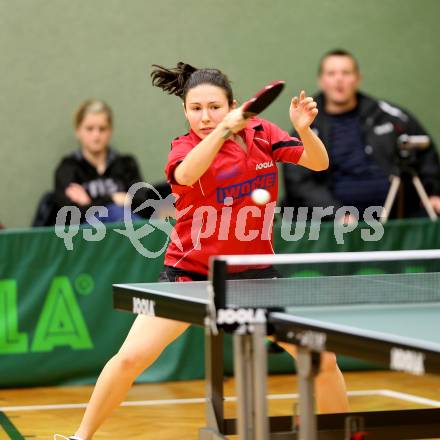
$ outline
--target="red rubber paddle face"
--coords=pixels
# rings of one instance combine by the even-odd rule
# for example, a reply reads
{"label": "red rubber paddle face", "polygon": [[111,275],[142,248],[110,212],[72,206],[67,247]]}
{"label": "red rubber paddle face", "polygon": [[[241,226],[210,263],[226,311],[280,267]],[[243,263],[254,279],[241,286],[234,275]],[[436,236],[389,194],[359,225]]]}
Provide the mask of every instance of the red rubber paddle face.
{"label": "red rubber paddle face", "polygon": [[260,113],[268,107],[280,94],[284,88],[286,81],[278,80],[270,83],[253,96],[254,97],[247,101],[243,105],[243,116],[247,118]]}

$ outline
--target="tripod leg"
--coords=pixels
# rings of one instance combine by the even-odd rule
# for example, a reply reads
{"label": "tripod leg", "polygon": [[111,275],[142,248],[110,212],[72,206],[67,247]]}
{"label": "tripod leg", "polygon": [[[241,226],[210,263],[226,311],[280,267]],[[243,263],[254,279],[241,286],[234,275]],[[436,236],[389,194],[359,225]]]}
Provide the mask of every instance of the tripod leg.
{"label": "tripod leg", "polygon": [[420,179],[417,175],[413,175],[412,180],[413,184],[416,189],[419,196],[423,205],[431,220],[432,221],[436,221],[438,217],[431,205],[428,196]]}
{"label": "tripod leg", "polygon": [[393,176],[395,175],[391,176],[391,185],[386,198],[384,206],[384,209],[381,216],[380,221],[383,225],[387,221],[393,205],[395,198],[401,182],[401,178],[398,176]]}

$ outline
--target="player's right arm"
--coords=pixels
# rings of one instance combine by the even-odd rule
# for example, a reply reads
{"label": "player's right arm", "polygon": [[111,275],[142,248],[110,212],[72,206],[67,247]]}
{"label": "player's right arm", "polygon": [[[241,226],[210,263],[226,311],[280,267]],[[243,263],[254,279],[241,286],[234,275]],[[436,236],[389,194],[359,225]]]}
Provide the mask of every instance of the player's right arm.
{"label": "player's right arm", "polygon": [[174,169],[174,180],[180,185],[191,186],[204,174],[212,163],[216,155],[225,141],[224,135],[228,130],[233,133],[237,133],[245,127],[247,122],[243,117],[241,108],[237,108],[228,113],[223,120],[219,123],[215,129],[190,151],[179,165]]}

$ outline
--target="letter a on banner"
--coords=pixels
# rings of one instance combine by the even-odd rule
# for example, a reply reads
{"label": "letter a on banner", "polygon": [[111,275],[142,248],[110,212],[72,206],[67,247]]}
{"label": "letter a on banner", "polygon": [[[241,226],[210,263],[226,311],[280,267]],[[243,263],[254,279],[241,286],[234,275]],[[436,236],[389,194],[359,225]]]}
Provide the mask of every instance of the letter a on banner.
{"label": "letter a on banner", "polygon": [[34,352],[47,352],[58,346],[69,346],[73,349],[91,349],[93,346],[85,321],[69,280],[67,277],[54,277],[51,285],[37,325],[31,350]]}

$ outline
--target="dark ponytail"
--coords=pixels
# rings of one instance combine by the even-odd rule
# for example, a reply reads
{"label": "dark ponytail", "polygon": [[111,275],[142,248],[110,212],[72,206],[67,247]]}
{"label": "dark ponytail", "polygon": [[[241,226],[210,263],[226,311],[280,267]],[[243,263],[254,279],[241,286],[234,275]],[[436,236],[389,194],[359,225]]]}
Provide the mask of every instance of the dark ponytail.
{"label": "dark ponytail", "polygon": [[181,98],[185,102],[186,96],[189,90],[201,84],[210,84],[222,88],[225,92],[229,105],[233,104],[233,94],[229,79],[219,69],[198,69],[188,64],[179,62],[175,68],[168,69],[158,65],[153,65],[154,68],[151,73],[152,85],[160,88],[169,94],[173,94]]}

